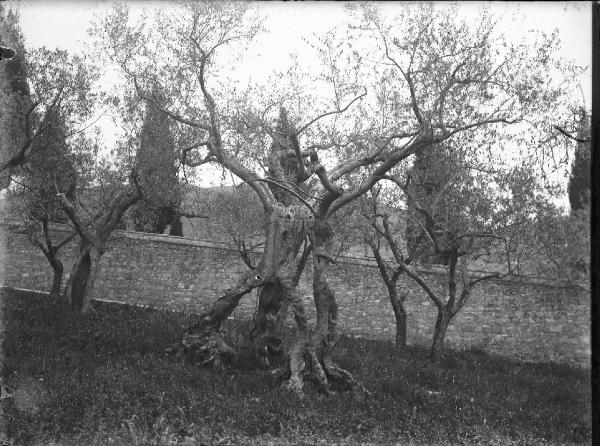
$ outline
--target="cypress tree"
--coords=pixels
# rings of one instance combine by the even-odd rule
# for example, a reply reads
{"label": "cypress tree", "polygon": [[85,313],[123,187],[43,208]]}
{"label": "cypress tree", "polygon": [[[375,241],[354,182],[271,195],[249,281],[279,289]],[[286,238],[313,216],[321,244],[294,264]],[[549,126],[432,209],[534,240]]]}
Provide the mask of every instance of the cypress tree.
{"label": "cypress tree", "polygon": [[[425,153],[417,153],[412,167],[409,172],[411,177],[410,192],[421,205],[428,207],[431,203],[436,202],[435,209],[429,209],[436,224],[436,230],[443,231],[451,228],[449,221],[452,217],[450,210],[450,204],[444,198],[436,199],[451,179],[457,165],[456,155],[444,146],[438,146]],[[406,230],[407,250],[410,257],[417,258],[424,262],[447,264],[447,258],[441,257],[433,252],[432,246],[425,240],[419,237],[422,232],[422,227],[418,222],[423,218],[408,200],[407,207],[409,217],[406,224]]]}
{"label": "cypress tree", "polygon": [[[31,104],[30,93],[27,81],[26,58],[26,53],[24,45],[24,39],[19,26],[19,16],[17,11],[0,6],[0,39],[8,46],[16,50],[16,54],[13,58],[0,61],[0,165],[11,158],[19,149],[25,140],[27,112]],[[9,179],[9,172],[1,172],[0,177],[0,189],[7,187]]]}
{"label": "cypress tree", "polygon": [[[568,185],[568,195],[572,214],[585,206],[589,202],[590,192],[591,152],[590,147],[590,142],[578,142],[576,147]],[[581,109],[577,135],[577,139],[582,140],[589,139],[590,131],[590,122],[585,110]]]}
{"label": "cypress tree", "polygon": [[[182,236],[179,208],[182,198],[183,191],[178,177],[177,156],[174,148],[175,144],[168,117],[152,104],[148,102],[140,137],[140,143],[136,156],[136,163],[142,175],[142,183],[147,196],[135,206],[132,212],[135,230],[154,233],[163,233],[167,226],[171,227],[170,235]],[[159,90],[155,88],[153,96],[160,102],[164,102],[164,98]]]}

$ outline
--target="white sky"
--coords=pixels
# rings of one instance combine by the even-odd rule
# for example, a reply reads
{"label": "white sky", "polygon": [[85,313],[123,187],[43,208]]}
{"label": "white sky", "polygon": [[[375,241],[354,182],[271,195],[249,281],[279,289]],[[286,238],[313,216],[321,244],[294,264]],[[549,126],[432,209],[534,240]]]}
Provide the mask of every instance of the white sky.
{"label": "white sky", "polygon": [[[246,58],[246,69],[254,78],[267,77],[273,68],[286,69],[290,51],[297,51],[301,57],[311,51],[301,38],[326,31],[345,16],[342,2],[257,2],[266,16],[265,28],[268,34],[259,38],[258,44],[253,44]],[[583,67],[588,67],[588,71],[582,75],[580,80],[587,108],[591,106],[591,2],[494,2],[487,5],[500,19],[499,27],[509,39],[519,40],[529,29],[539,30],[550,33],[557,28],[562,44],[560,54]],[[88,39],[87,30],[95,16],[111,8],[113,1],[51,1],[9,1],[5,5],[18,10],[21,18],[21,28],[26,41],[26,46],[30,48],[44,46],[52,49],[56,47],[74,52],[82,52]],[[127,1],[128,5],[134,14],[146,7],[169,8],[173,3],[166,1]],[[475,23],[479,9],[483,2],[459,2],[462,12]],[[402,7],[402,2],[384,2],[381,6],[392,11]],[[103,126],[109,126],[111,121],[107,118]],[[582,93],[578,91],[574,93],[578,100]],[[448,2],[438,2],[447,6]],[[108,137],[105,142],[111,143]]]}
{"label": "white sky", "polygon": [[[591,2],[492,2],[489,8],[502,18],[500,26],[509,38],[519,39],[529,29],[541,30],[550,33],[557,27],[562,43],[561,55],[572,59],[580,66],[591,66]],[[46,46],[50,48],[57,47],[71,51],[83,51],[87,37],[87,30],[95,14],[100,14],[111,7],[112,2],[106,1],[8,1],[7,4],[20,12],[22,29],[28,46],[33,47]],[[286,61],[290,49],[300,50],[304,47],[302,37],[325,31],[343,18],[343,2],[306,2],[302,3],[278,2],[257,2],[267,15],[265,27],[269,35],[261,39],[261,61],[254,66],[258,71],[268,69],[275,61]],[[166,1],[127,1],[133,12],[140,11],[145,7],[170,7],[173,3]],[[477,11],[483,2],[458,2],[466,15],[476,20]],[[582,86],[589,107],[591,97],[591,73],[582,77]],[[386,2],[381,5],[392,10],[403,7],[401,2]]]}

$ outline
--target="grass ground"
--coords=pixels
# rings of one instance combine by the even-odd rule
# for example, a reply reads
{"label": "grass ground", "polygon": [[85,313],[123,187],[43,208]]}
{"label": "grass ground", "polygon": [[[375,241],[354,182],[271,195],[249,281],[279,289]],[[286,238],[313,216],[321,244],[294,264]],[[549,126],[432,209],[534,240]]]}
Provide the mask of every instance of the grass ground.
{"label": "grass ground", "polygon": [[[186,364],[163,354],[164,350],[177,339],[183,326],[194,321],[194,316],[96,302],[97,316],[77,316],[49,304],[43,295],[4,290],[7,337],[5,344],[5,383],[15,390],[13,397],[2,400],[8,420],[9,433],[15,445],[236,444],[565,444],[590,442],[590,372],[561,365],[519,363],[473,351],[449,352],[439,367],[428,362],[425,349],[411,348],[403,358],[397,358],[390,343],[341,338],[337,361],[357,376],[371,393],[345,393],[324,397],[310,391],[302,401],[279,387],[268,371],[258,369],[243,348],[238,363],[229,371],[220,373]],[[233,345],[246,345],[247,325],[230,322],[225,330]]]}

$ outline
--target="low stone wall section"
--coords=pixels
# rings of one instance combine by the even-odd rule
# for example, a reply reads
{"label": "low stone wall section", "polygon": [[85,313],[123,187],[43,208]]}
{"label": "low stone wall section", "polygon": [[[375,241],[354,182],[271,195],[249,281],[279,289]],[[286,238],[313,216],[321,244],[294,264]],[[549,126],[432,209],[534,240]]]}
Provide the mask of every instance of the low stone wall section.
{"label": "low stone wall section", "polygon": [[[530,279],[508,280],[487,280],[476,285],[470,301],[454,319],[447,332],[447,345],[457,348],[479,348],[485,351],[524,360],[562,362],[588,366],[590,359],[590,296],[585,292],[562,284]],[[246,268],[237,251],[226,244],[168,236],[116,231],[101,262],[101,272],[97,284],[103,299],[165,308],[201,312],[233,283]],[[340,311],[339,325],[342,332],[352,335],[393,341],[395,333],[394,317],[385,286],[373,261],[366,259],[342,258],[331,269],[330,283],[335,291]],[[51,269],[43,255],[19,230],[18,225],[0,225],[0,232],[4,232],[0,270],[3,274],[4,286],[46,291],[51,283]],[[437,311],[420,287],[407,278],[400,286],[411,291],[406,303],[408,314],[408,344],[430,344]],[[314,323],[311,276],[312,264],[309,260],[299,286],[299,291],[304,301],[309,316]],[[232,316],[242,319],[251,317],[257,305],[257,293],[253,292],[244,298]],[[65,263],[65,282],[71,270],[76,244],[71,241],[60,254]],[[446,284],[443,269],[422,271],[423,275],[440,289]],[[53,234],[58,239],[66,235],[61,229]]]}

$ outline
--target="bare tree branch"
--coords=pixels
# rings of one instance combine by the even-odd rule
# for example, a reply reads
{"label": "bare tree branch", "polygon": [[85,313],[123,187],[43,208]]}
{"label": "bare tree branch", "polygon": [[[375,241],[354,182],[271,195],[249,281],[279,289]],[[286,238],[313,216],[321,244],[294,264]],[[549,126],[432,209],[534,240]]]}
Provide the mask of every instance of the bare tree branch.
{"label": "bare tree branch", "polygon": [[391,280],[387,271],[388,266],[384,262],[379,249],[376,245],[372,240],[367,240],[367,242],[371,248],[379,270],[386,287],[390,288],[393,284]]}
{"label": "bare tree branch", "polygon": [[137,174],[136,170],[132,170],[130,177],[134,185],[134,190],[129,189],[117,195],[111,204],[109,210],[101,221],[99,230],[98,232],[101,237],[106,238],[110,235],[117,225],[123,214],[127,209],[138,201],[142,199],[144,195],[143,191],[138,182]]}
{"label": "bare tree branch", "polygon": [[251,270],[255,270],[256,267],[251,260],[248,252],[253,250],[252,249],[248,250],[244,240],[239,238],[232,234],[233,241],[236,246],[238,251],[244,262]]}
{"label": "bare tree branch", "polygon": [[562,134],[569,138],[574,140],[577,142],[582,143],[586,143],[591,141],[591,138],[579,138],[574,136],[566,131],[560,127],[556,125],[552,126]]}
{"label": "bare tree branch", "polygon": [[432,138],[424,136],[417,136],[400,149],[388,154],[380,165],[357,187],[339,197],[331,207],[329,214],[331,214],[342,207],[365,193],[369,190],[391,170],[395,166],[402,160],[433,142]]}
{"label": "bare tree branch", "polygon": [[344,113],[353,103],[361,99],[367,95],[367,90],[364,88],[364,92],[350,101],[344,108],[332,111],[326,112],[314,118],[302,127],[296,132],[296,136],[301,134],[303,132],[314,123],[319,120],[327,116]]}
{"label": "bare tree branch", "polygon": [[68,244],[76,235],[76,233],[74,232],[67,237],[61,241],[55,246],[55,250],[57,251],[61,249],[64,245]]}
{"label": "bare tree branch", "polygon": [[482,276],[476,279],[471,280],[469,283],[469,287],[473,287],[476,284],[483,281],[496,278],[501,278],[503,274],[498,273],[494,273],[488,275]]}
{"label": "bare tree branch", "polygon": [[167,109],[160,104],[153,98],[144,93],[142,89],[139,85],[136,76],[131,76],[133,77],[134,85],[139,96],[144,100],[151,103],[155,107],[159,110],[178,122],[188,125],[192,127],[199,128],[208,132],[210,131],[210,126],[204,123],[190,119],[185,118]]}
{"label": "bare tree branch", "polygon": [[293,283],[297,285],[300,279],[306,263],[313,248],[312,244],[308,244],[305,240],[305,246],[302,253],[301,257],[297,265],[296,272],[293,279]]}
{"label": "bare tree branch", "polygon": [[415,271],[410,267],[403,262],[400,265],[408,276],[419,284],[421,287],[427,294],[438,308],[445,308],[445,304],[437,295],[428,285],[426,281]]}
{"label": "bare tree branch", "polygon": [[66,135],[65,134],[65,139],[67,139],[76,134],[82,133],[83,132],[87,129],[93,125],[101,118],[106,114],[106,111],[105,111],[89,124],[84,127],[77,130],[71,132]]}
{"label": "bare tree branch", "polygon": [[93,235],[92,235],[81,221],[75,207],[66,197],[65,193],[59,191],[57,194],[60,200],[61,206],[63,210],[67,215],[74,226],[77,232],[81,238],[89,242],[95,239]]}
{"label": "bare tree branch", "polygon": [[[382,38],[385,48],[386,58],[395,66],[399,69],[406,81],[407,81],[411,97],[411,106],[417,120],[420,125],[423,125],[424,122],[422,114],[419,108],[417,100],[416,95],[415,87],[409,72],[404,70],[394,58],[390,55],[387,40],[383,32],[378,24],[376,24]],[[411,59],[412,62],[412,56]]]}
{"label": "bare tree branch", "polygon": [[243,182],[242,184],[246,183],[257,182],[263,182],[273,184],[286,191],[292,194],[302,202],[310,211],[314,215],[316,215],[316,212],[312,206],[302,197],[298,193],[291,189],[281,184],[281,182],[273,179],[267,178],[254,178],[256,179],[251,179]]}
{"label": "bare tree branch", "polygon": [[[510,120],[506,118],[490,118],[473,123],[465,125],[464,126],[455,128],[453,131],[444,134],[444,139],[448,139],[451,136],[457,133],[474,128],[489,124],[498,123],[513,124],[519,122],[519,119]],[[442,128],[438,124],[433,126],[437,128]]]}

